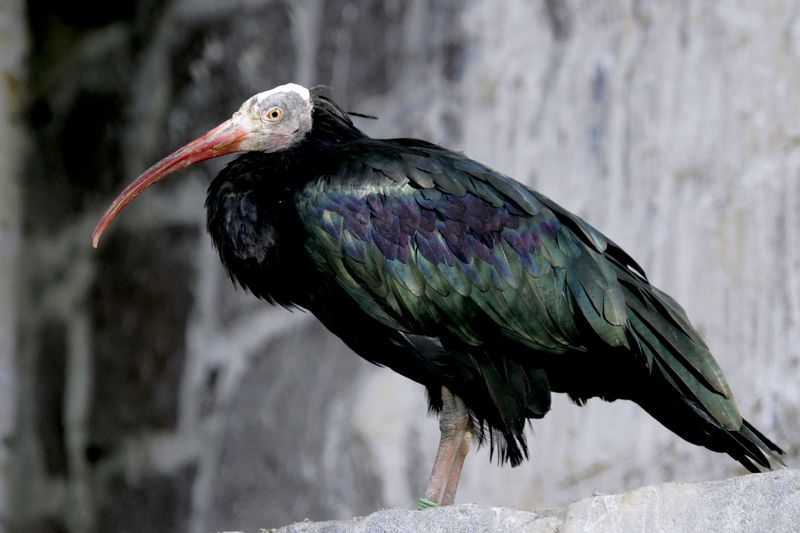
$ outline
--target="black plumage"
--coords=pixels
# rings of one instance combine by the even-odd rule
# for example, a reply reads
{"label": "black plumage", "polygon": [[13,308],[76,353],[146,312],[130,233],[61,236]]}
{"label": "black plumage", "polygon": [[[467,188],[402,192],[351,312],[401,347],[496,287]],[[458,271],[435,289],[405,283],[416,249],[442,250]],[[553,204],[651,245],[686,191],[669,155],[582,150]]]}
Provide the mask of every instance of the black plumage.
{"label": "black plumage", "polygon": [[528,420],[542,418],[550,410],[551,392],[565,393],[580,406],[592,397],[633,400],[672,431],[692,443],[732,456],[751,471],[769,468],[783,451],[742,418],[721,370],[680,305],[650,284],[642,268],[621,248],[583,220],[542,195],[459,153],[416,139],[371,139],[356,128],[346,112],[319,91],[288,84],[250,97],[231,118],[149,168],[114,200],[95,228],[94,245],[122,209],[149,186],[181,168],[227,153],[246,152],[223,168],[210,185],[206,201],[208,230],[231,279],[257,296],[275,304],[306,309],[365,360],[388,367],[426,387],[431,411],[439,412],[442,439],[422,506],[452,503],[472,435],[489,440],[500,461],[517,465],[528,455],[524,431]]}

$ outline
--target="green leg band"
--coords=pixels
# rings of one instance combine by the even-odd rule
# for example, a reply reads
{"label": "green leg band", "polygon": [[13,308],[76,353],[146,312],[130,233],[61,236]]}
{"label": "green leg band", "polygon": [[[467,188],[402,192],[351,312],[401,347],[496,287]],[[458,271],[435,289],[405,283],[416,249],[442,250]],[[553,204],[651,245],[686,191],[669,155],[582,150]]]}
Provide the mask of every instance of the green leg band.
{"label": "green leg band", "polygon": [[420,497],[417,504],[417,510],[423,510],[431,508],[439,507],[439,504],[428,499],[424,497]]}

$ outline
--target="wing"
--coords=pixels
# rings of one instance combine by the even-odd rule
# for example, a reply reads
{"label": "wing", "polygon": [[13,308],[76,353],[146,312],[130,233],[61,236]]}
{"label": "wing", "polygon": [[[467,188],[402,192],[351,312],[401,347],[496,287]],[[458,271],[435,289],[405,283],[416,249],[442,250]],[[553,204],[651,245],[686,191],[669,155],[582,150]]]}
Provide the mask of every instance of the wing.
{"label": "wing", "polygon": [[611,265],[602,256],[608,245],[604,237],[580,219],[572,218],[565,224],[549,200],[514,181],[464,157],[426,145],[372,148],[346,160],[335,176],[309,184],[297,200],[310,237],[307,247],[318,267],[336,277],[337,281],[362,307],[387,325],[416,334],[439,335],[445,331],[471,346],[478,346],[500,334],[539,351],[554,353],[587,349],[588,338],[580,331],[585,323],[596,338],[611,346],[627,345],[624,296]]}
{"label": "wing", "polygon": [[642,270],[625,252],[580,218],[571,214],[547,198],[466,157],[426,143],[408,140],[374,141],[355,145],[334,174],[308,184],[296,199],[309,236],[306,248],[319,268],[330,274],[367,313],[389,326],[413,334],[450,337],[476,348],[501,337],[541,353],[592,352],[601,357],[627,350],[653,370],[661,372],[677,392],[700,405],[725,428],[739,428],[742,422],[722,372],[679,305],[649,284]]}

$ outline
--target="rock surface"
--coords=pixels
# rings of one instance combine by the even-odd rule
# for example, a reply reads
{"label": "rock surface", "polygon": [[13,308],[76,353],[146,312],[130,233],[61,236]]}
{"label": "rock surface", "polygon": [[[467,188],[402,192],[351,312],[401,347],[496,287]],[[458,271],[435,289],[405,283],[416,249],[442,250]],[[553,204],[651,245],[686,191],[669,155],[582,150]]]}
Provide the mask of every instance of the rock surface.
{"label": "rock surface", "polygon": [[717,482],[695,483],[669,483],[641,488],[621,494],[595,496],[581,500],[565,507],[532,512],[471,504],[458,505],[419,512],[399,509],[380,510],[368,516],[343,521],[301,522],[270,531],[276,533],[386,533],[414,531],[433,533],[521,532],[532,533],[604,533],[734,531],[741,533],[800,532],[800,470],[787,470],[743,476]]}

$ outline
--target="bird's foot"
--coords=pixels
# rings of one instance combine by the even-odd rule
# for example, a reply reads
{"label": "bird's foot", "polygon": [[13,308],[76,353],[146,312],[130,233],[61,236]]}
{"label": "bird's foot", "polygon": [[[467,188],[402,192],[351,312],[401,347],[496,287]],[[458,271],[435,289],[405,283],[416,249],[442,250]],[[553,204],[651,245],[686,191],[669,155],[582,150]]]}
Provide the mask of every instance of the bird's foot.
{"label": "bird's foot", "polygon": [[421,511],[426,509],[435,508],[440,506],[439,504],[424,497],[420,497],[417,503],[417,510]]}

